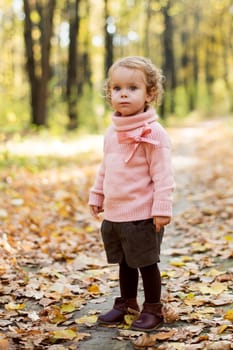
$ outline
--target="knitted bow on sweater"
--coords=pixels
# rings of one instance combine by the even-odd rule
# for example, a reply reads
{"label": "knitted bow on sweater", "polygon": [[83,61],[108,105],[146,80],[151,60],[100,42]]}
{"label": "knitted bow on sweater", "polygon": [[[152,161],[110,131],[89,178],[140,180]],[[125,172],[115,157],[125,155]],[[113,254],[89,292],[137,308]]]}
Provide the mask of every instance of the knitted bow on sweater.
{"label": "knitted bow on sweater", "polygon": [[127,163],[131,160],[136,151],[140,144],[141,143],[148,143],[157,146],[159,145],[159,142],[152,139],[152,138],[148,137],[149,134],[151,134],[152,130],[149,126],[148,123],[144,123],[143,127],[128,131],[117,131],[118,142],[121,144],[134,144],[134,147],[125,161]]}

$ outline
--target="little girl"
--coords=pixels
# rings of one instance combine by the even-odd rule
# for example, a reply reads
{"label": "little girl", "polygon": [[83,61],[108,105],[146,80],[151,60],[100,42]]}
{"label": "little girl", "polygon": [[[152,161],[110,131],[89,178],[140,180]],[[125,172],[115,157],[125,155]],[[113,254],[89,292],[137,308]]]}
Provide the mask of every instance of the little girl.
{"label": "little girl", "polygon": [[159,123],[155,109],[150,105],[154,101],[159,105],[163,91],[162,85],[163,77],[160,70],[148,59],[143,57],[134,56],[120,59],[110,67],[106,84],[106,98],[114,110],[112,117],[112,124],[106,132],[104,144],[104,157],[94,185],[90,191],[89,202],[92,215],[96,217],[100,212],[104,211],[104,219],[101,226],[101,231],[108,262],[119,264],[119,280],[121,297],[116,297],[112,310],[99,316],[98,321],[102,324],[116,324],[124,321],[124,316],[131,310],[134,314],[139,312],[137,297],[139,270],[142,278],[145,299],[142,310],[137,319],[132,323],[132,329],[136,330],[149,331],[153,330],[161,324],[163,320],[161,299],[161,278],[158,266],[160,250],[165,225],[170,224],[172,213],[172,194],[174,187],[174,181],[171,167],[170,148],[170,141],[163,127]]}

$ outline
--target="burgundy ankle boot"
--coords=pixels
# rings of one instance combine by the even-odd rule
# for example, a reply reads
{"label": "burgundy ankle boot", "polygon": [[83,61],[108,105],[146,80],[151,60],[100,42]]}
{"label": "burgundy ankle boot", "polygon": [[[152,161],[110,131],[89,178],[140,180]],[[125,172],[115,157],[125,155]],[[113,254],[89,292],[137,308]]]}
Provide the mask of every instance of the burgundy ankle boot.
{"label": "burgundy ankle boot", "polygon": [[163,321],[162,308],[162,304],[160,303],[144,303],[142,312],[140,314],[139,318],[135,321],[133,323],[131,327],[132,330],[146,331],[150,331],[154,330],[159,327],[162,323]]}
{"label": "burgundy ankle boot", "polygon": [[124,322],[124,316],[127,314],[137,314],[139,311],[139,307],[137,303],[136,298],[125,299],[121,297],[119,297],[115,299],[115,303],[114,304],[113,309],[104,314],[99,316],[98,319],[98,323],[101,324],[118,324]]}

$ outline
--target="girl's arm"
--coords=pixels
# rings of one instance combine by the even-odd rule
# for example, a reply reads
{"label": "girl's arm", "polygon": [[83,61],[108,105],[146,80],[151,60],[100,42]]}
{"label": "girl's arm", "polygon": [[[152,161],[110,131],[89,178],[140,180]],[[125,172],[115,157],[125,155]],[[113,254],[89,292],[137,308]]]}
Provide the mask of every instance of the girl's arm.
{"label": "girl's arm", "polygon": [[103,161],[100,167],[94,184],[90,191],[89,197],[88,204],[90,207],[91,213],[93,216],[97,216],[99,213],[103,211],[104,194],[103,193],[103,184],[105,171],[104,170],[104,161]]}
{"label": "girl's arm", "polygon": [[159,141],[159,146],[147,145],[146,150],[147,160],[149,165],[149,169],[154,189],[153,198],[152,213],[151,213],[157,223],[157,225],[162,226],[169,223],[172,216],[172,205],[173,200],[172,195],[175,187],[175,183],[173,174],[171,156],[171,150],[170,141],[164,129],[161,126],[159,132],[155,132],[154,135],[155,140]]}

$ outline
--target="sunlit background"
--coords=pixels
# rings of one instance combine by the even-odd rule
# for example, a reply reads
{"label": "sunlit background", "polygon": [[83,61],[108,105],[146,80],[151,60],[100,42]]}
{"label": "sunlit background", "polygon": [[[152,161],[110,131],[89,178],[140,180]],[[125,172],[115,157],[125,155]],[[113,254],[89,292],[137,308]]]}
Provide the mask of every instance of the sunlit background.
{"label": "sunlit background", "polygon": [[107,69],[116,58],[129,55],[142,55],[150,57],[154,63],[163,69],[166,78],[164,103],[158,108],[161,118],[168,123],[181,123],[188,118],[195,119],[225,116],[233,112],[233,6],[231,0],[194,0],[123,0],[119,1],[109,0],[70,0],[48,1],[26,0],[1,0],[0,15],[0,39],[1,49],[0,72],[0,100],[0,122],[1,130],[9,133],[39,126],[48,126],[55,132],[66,128],[97,133],[101,132],[109,122],[109,108],[103,100],[102,88]]}

